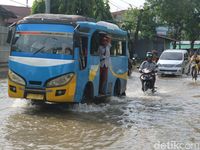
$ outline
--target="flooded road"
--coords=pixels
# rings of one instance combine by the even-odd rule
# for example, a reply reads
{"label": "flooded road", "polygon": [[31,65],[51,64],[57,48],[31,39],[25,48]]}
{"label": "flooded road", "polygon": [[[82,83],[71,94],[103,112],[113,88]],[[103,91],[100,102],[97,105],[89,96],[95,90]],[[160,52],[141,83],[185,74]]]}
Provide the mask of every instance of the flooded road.
{"label": "flooded road", "polygon": [[128,82],[127,96],[123,98],[118,98],[114,97],[110,98],[104,103],[88,105],[84,104],[68,105],[40,105],[42,106],[33,105],[28,101],[19,99],[13,100],[7,96],[7,81],[0,79],[0,149],[6,150],[19,149],[33,150],[34,149],[47,150],[51,149],[62,150],[114,150],[118,149],[129,150],[146,150],[169,149],[200,149],[200,80],[195,83],[188,76],[178,77],[171,77],[157,78],[156,86],[158,87],[157,91],[154,95],[141,93],[141,86],[138,73],[133,73]]}

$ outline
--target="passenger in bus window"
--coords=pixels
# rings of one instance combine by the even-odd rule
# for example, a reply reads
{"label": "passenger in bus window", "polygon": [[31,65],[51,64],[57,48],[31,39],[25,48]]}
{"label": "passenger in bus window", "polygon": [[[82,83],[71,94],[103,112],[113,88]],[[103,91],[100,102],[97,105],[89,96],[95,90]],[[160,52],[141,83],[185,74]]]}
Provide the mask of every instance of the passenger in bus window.
{"label": "passenger in bus window", "polygon": [[110,54],[111,42],[111,38],[107,35],[103,35],[100,39],[100,45],[98,51],[99,51],[100,59],[100,80],[99,89],[99,93],[104,95],[106,94],[105,92],[105,88],[108,75],[108,70],[110,59]]}
{"label": "passenger in bus window", "polygon": [[63,54],[70,55],[71,53],[71,48],[69,48],[67,44],[63,43],[62,44],[62,50],[61,54]]}

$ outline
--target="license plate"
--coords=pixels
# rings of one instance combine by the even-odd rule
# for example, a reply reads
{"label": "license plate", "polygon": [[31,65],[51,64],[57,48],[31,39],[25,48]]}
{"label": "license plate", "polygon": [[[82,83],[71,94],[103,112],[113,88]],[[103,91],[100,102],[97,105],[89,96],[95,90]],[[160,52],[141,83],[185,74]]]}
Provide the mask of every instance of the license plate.
{"label": "license plate", "polygon": [[44,100],[44,95],[40,94],[27,94],[27,99],[31,99],[40,100]]}
{"label": "license plate", "polygon": [[165,74],[169,74],[170,75],[174,73],[170,72],[165,72]]}

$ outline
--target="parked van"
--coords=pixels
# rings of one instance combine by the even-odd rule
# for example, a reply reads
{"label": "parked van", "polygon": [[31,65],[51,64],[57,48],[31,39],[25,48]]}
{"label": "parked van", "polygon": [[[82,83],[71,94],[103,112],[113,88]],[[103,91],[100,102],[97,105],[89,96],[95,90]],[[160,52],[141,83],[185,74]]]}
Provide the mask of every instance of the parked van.
{"label": "parked van", "polygon": [[187,50],[181,50],[170,49],[163,51],[163,52],[160,57],[157,63],[158,67],[158,75],[165,75],[163,74],[170,75],[181,75],[185,73],[188,73],[189,69],[189,59]]}

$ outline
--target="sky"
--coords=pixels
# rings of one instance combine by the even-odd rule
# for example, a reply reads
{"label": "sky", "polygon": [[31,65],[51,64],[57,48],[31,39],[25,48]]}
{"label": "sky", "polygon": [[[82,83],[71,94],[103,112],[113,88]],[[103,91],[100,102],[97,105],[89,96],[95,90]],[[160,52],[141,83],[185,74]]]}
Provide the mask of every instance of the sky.
{"label": "sky", "polygon": [[[145,1],[146,0],[109,0],[109,4],[111,9],[110,8],[111,12],[113,12],[118,11],[130,8],[131,7],[138,7],[138,8],[142,7]],[[28,6],[31,7],[34,0],[0,0],[0,6],[1,4],[5,5],[9,5],[22,6],[26,6],[26,2],[28,1]]]}

